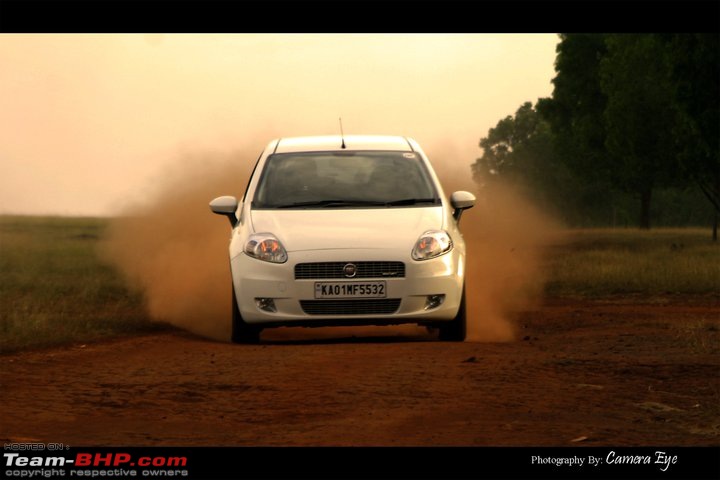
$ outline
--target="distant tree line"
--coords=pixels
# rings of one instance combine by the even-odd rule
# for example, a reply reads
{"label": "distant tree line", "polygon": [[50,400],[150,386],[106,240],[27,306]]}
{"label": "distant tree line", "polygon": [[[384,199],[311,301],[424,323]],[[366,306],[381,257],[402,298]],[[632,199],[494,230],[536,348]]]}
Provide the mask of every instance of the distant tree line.
{"label": "distant tree line", "polygon": [[499,121],[479,143],[483,153],[472,166],[474,177],[482,187],[501,180],[516,183],[538,204],[553,211],[570,226],[652,226],[713,225],[713,238],[717,240],[717,224],[720,211],[720,34],[562,34],[557,49],[553,96],[522,104],[515,113]]}

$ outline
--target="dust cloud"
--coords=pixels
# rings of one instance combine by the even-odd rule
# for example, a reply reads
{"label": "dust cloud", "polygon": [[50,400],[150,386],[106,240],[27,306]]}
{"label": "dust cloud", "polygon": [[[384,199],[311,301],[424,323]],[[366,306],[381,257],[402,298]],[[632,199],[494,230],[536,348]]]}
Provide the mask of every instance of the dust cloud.
{"label": "dust cloud", "polygon": [[250,172],[259,152],[248,149],[227,153],[185,155],[176,162],[171,170],[154,184],[156,189],[146,201],[127,208],[124,214],[113,219],[101,248],[101,255],[120,269],[134,287],[142,290],[152,320],[167,322],[197,334],[220,340],[227,340],[231,334],[229,322],[231,295],[228,250],[230,227],[226,219],[211,213],[208,204],[211,199],[221,195],[233,195],[241,199]]}
{"label": "dust cloud", "polygon": [[[153,186],[147,199],[130,207],[113,220],[101,248],[102,255],[117,266],[135,288],[141,289],[144,294],[149,314],[153,320],[167,322],[197,334],[223,341],[230,338],[230,276],[227,252],[230,229],[227,220],[210,212],[207,202],[220,195],[242,196],[250,173],[259,152],[250,147],[225,153],[183,155]],[[479,190],[471,178],[468,166],[445,162],[428,151],[448,197],[455,190],[470,190],[479,198],[476,206],[463,214],[461,226],[468,250],[467,267],[468,341],[489,342],[514,340],[518,336],[512,319],[517,312],[533,308],[541,298],[544,278],[541,266],[543,248],[556,230],[556,224],[508,185],[496,185]],[[296,329],[275,329],[262,337],[269,340],[315,339],[341,336],[427,336],[425,329],[408,325],[395,327]],[[441,149],[443,156],[452,155],[452,147]]]}
{"label": "dust cloud", "polygon": [[509,185],[495,185],[480,192],[474,191],[479,200],[474,208],[464,213],[460,225],[467,246],[466,277],[466,291],[468,330],[467,341],[490,342],[516,340],[517,332],[513,319],[519,312],[537,308],[542,300],[543,289],[546,278],[542,268],[544,247],[553,239],[558,229],[555,222],[528,202],[516,189]]}
{"label": "dust cloud", "polygon": [[518,313],[538,307],[541,301],[546,277],[543,268],[543,258],[546,247],[556,241],[561,231],[560,224],[547,213],[542,211],[528,200],[516,186],[500,182],[487,182],[481,190],[473,180],[469,166],[460,166],[447,160],[456,154],[451,145],[436,146],[427,151],[448,198],[456,190],[466,190],[476,195],[477,201],[473,208],[464,212],[460,224],[467,250],[466,269],[466,291],[468,331],[467,341],[482,342],[503,342],[517,340],[518,330],[513,320]]}

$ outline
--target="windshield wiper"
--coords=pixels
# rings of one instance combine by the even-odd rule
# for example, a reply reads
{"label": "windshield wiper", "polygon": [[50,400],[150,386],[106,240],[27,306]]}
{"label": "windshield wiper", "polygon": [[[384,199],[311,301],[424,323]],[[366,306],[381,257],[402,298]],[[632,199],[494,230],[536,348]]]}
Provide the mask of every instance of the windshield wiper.
{"label": "windshield wiper", "polygon": [[413,205],[423,203],[430,203],[434,204],[438,202],[436,198],[407,198],[409,199],[404,199],[387,202],[385,202],[385,206],[394,206]]}
{"label": "windshield wiper", "polygon": [[333,207],[360,206],[386,206],[385,202],[358,200],[341,200],[338,199],[334,200],[309,201],[301,202],[297,202],[288,204],[272,206],[275,208],[292,208],[315,207],[320,207],[324,208]]}
{"label": "windshield wiper", "polygon": [[367,200],[337,199],[329,200],[309,201],[278,205],[274,205],[270,208],[288,209],[293,208],[318,207],[325,208],[342,207],[365,206],[376,206],[383,207],[413,205],[424,203],[437,203],[437,199],[433,198],[407,198],[388,202]]}

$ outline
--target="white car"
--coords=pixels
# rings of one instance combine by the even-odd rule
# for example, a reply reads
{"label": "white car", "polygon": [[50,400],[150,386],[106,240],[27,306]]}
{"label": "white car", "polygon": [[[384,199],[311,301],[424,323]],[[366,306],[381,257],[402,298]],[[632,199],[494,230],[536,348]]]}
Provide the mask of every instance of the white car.
{"label": "white car", "polygon": [[232,341],[239,343],[257,342],[262,328],[283,326],[380,325],[411,323],[438,328],[441,340],[464,341],[466,334],[465,281],[465,243],[457,225],[463,210],[473,207],[476,197],[465,191],[454,192],[448,201],[426,155],[413,139],[397,136],[337,136],[282,138],[271,141],[258,159],[241,202],[229,195],[216,198],[210,204],[212,212],[229,217],[232,227],[229,249],[232,281]]}

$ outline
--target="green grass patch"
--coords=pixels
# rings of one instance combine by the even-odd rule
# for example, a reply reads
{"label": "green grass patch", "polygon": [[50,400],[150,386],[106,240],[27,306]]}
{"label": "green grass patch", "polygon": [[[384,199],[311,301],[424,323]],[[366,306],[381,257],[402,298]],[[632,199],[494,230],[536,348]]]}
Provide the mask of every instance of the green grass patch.
{"label": "green grass patch", "polygon": [[566,237],[567,242],[551,248],[548,257],[549,280],[545,291],[552,296],[598,297],[622,294],[635,294],[651,296],[664,295],[699,295],[720,296],[720,245],[711,241],[709,231],[700,229],[659,229],[647,231],[631,229],[594,229],[569,231]]}
{"label": "green grass patch", "polygon": [[108,219],[84,218],[0,216],[0,353],[32,347],[42,347],[75,342],[82,342],[119,335],[156,330],[163,327],[149,321],[144,309],[142,294],[128,288],[120,274],[111,266],[100,260],[97,254],[97,244],[108,223]]}

